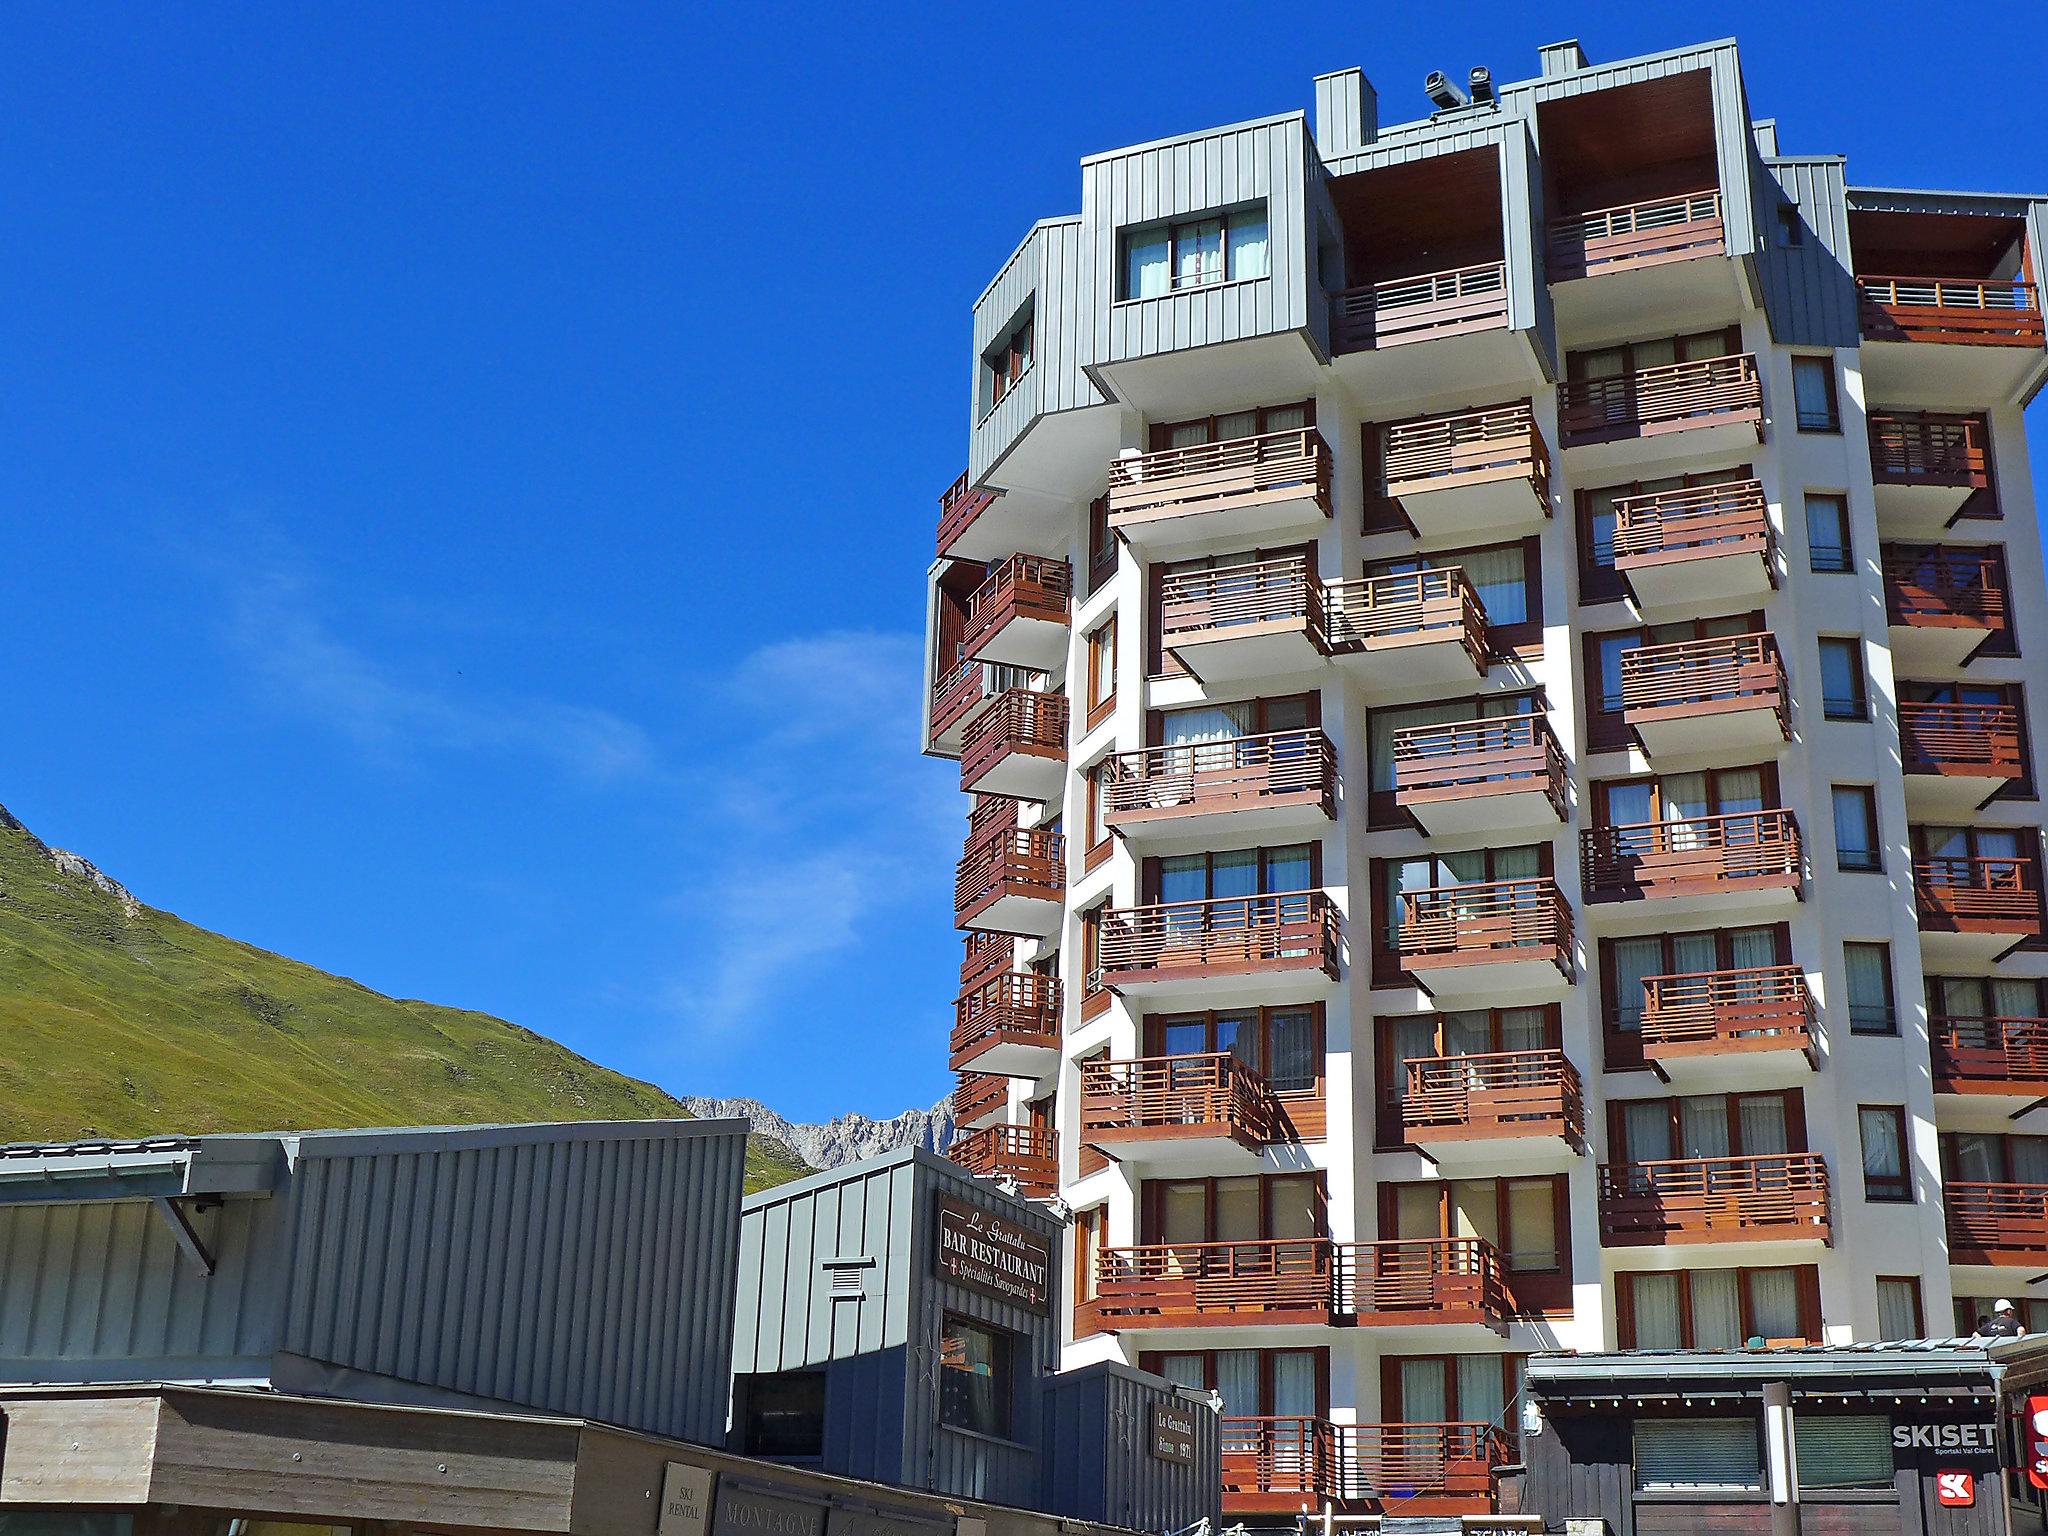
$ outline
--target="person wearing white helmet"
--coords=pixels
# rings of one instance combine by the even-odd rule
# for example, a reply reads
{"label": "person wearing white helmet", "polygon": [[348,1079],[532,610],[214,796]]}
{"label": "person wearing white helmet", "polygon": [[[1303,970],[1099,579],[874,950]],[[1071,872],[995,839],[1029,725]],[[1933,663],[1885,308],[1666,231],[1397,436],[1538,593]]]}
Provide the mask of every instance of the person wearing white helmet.
{"label": "person wearing white helmet", "polygon": [[1978,1335],[1988,1337],[2018,1337],[2026,1335],[2026,1328],[2018,1316],[2014,1303],[2008,1299],[2000,1298],[1994,1304],[1991,1317],[1979,1320],[1976,1329]]}

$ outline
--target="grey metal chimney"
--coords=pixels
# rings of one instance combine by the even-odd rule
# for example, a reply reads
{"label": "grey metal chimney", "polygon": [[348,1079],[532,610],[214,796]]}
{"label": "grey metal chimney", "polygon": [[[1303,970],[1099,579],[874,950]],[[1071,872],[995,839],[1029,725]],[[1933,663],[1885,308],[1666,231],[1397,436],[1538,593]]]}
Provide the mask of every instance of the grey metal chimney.
{"label": "grey metal chimney", "polygon": [[1375,142],[1377,134],[1377,94],[1360,69],[1354,68],[1317,76],[1315,80],[1314,136],[1319,152],[1326,160],[1358,152]]}

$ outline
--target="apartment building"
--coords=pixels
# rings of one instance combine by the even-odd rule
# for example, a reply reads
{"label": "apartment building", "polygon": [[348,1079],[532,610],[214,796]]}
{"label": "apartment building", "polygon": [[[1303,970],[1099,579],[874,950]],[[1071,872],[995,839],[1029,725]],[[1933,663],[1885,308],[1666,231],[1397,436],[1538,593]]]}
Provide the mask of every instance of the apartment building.
{"label": "apartment building", "polygon": [[1537,1350],[1856,1342],[1963,1332],[1996,1295],[2048,1312],[2048,1034],[2034,711],[2048,616],[2021,415],[2048,370],[2037,279],[2048,199],[1857,185],[1840,157],[1784,154],[1748,102],[1733,41],[1596,66],[1574,41],[1543,48],[1535,79],[1431,84],[1426,118],[1387,125],[1360,70],[1317,78],[1313,107],[1087,158],[1078,214],[1037,223],[976,301],[968,469],[943,496],[930,581],[925,747],[957,762],[970,809],[955,896],[964,949],[953,1048],[961,1165],[1067,1208],[1067,1363],[1119,1358],[1223,1395],[1227,1515],[1259,1521],[1310,1509],[1485,1511],[1514,1446],[1522,1358]]}

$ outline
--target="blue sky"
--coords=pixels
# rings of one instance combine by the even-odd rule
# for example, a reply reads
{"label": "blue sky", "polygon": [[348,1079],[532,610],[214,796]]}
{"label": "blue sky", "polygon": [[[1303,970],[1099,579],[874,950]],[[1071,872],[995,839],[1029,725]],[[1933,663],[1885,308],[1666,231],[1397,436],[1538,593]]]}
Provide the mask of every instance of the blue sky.
{"label": "blue sky", "polygon": [[678,1091],[752,1092],[795,1116],[892,1111],[938,1097],[957,961],[949,877],[963,825],[952,768],[916,754],[918,632],[937,493],[965,461],[968,304],[1033,219],[1077,208],[1080,155],[1307,104],[1314,72],[1362,64],[1391,119],[1418,115],[1428,68],[1532,74],[1537,44],[1576,32],[1599,60],[1738,31],[1753,104],[1793,150],[1846,152],[1864,182],[2048,190],[2048,117],[2032,89],[2048,22],[2033,6],[2001,11],[1996,57],[1971,27],[1894,27],[1889,6],[1586,5],[1537,23],[1523,6],[1264,6],[1242,27],[1172,7],[453,6],[16,7],[0,25],[0,338],[10,382],[0,396],[1,800],[49,840],[88,854],[157,906],[395,993],[494,1011]]}

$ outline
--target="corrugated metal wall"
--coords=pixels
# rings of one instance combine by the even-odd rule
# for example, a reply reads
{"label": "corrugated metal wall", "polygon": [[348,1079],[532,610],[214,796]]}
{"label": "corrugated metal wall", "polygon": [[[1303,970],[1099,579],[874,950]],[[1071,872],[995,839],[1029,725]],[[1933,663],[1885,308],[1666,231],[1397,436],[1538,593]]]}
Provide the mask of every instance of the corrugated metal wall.
{"label": "corrugated metal wall", "polygon": [[[1040,415],[1105,403],[1104,398],[1085,371],[1092,334],[1090,316],[1092,287],[1086,265],[1081,217],[1077,215],[1038,223],[977,301],[973,313],[973,363],[969,473],[975,480],[987,473]],[[986,404],[992,387],[982,359],[1009,331],[1028,303],[1032,309],[1034,358],[1030,370],[992,409]]]}
{"label": "corrugated metal wall", "polygon": [[495,1131],[419,1143],[405,1135],[304,1141],[291,1186],[290,1288],[282,1338],[284,1349],[338,1366],[707,1443],[722,1441],[729,1380],[731,1308],[745,1138],[738,1133],[657,1135],[606,1127],[587,1133]]}
{"label": "corrugated metal wall", "polygon": [[[1777,158],[1764,165],[1757,202],[1764,239],[1757,266],[1772,337],[1780,345],[1852,348],[1860,344],[1858,306],[1847,230],[1842,161],[1839,157]],[[1800,245],[1790,245],[1785,237],[1780,209],[1790,209],[1799,221]]]}
{"label": "corrugated metal wall", "polygon": [[[1203,1518],[1220,1522],[1220,1419],[1210,1406],[1180,1397],[1171,1383],[1119,1364],[1104,1364],[1066,1373],[1049,1386],[1041,1403],[1043,1469],[1040,1506],[1049,1513],[1150,1532],[1178,1531]],[[1194,1464],[1184,1467],[1149,1454],[1151,1406],[1168,1402],[1194,1419],[1196,1430]]]}
{"label": "corrugated metal wall", "polygon": [[279,1329],[283,1272],[277,1261],[284,1222],[283,1206],[271,1197],[229,1199],[210,1211],[188,1211],[196,1232],[219,1262],[211,1278],[183,1255],[162,1216],[146,1201],[112,1201],[0,1206],[0,1375],[12,1380],[179,1379],[224,1379],[266,1374]]}

